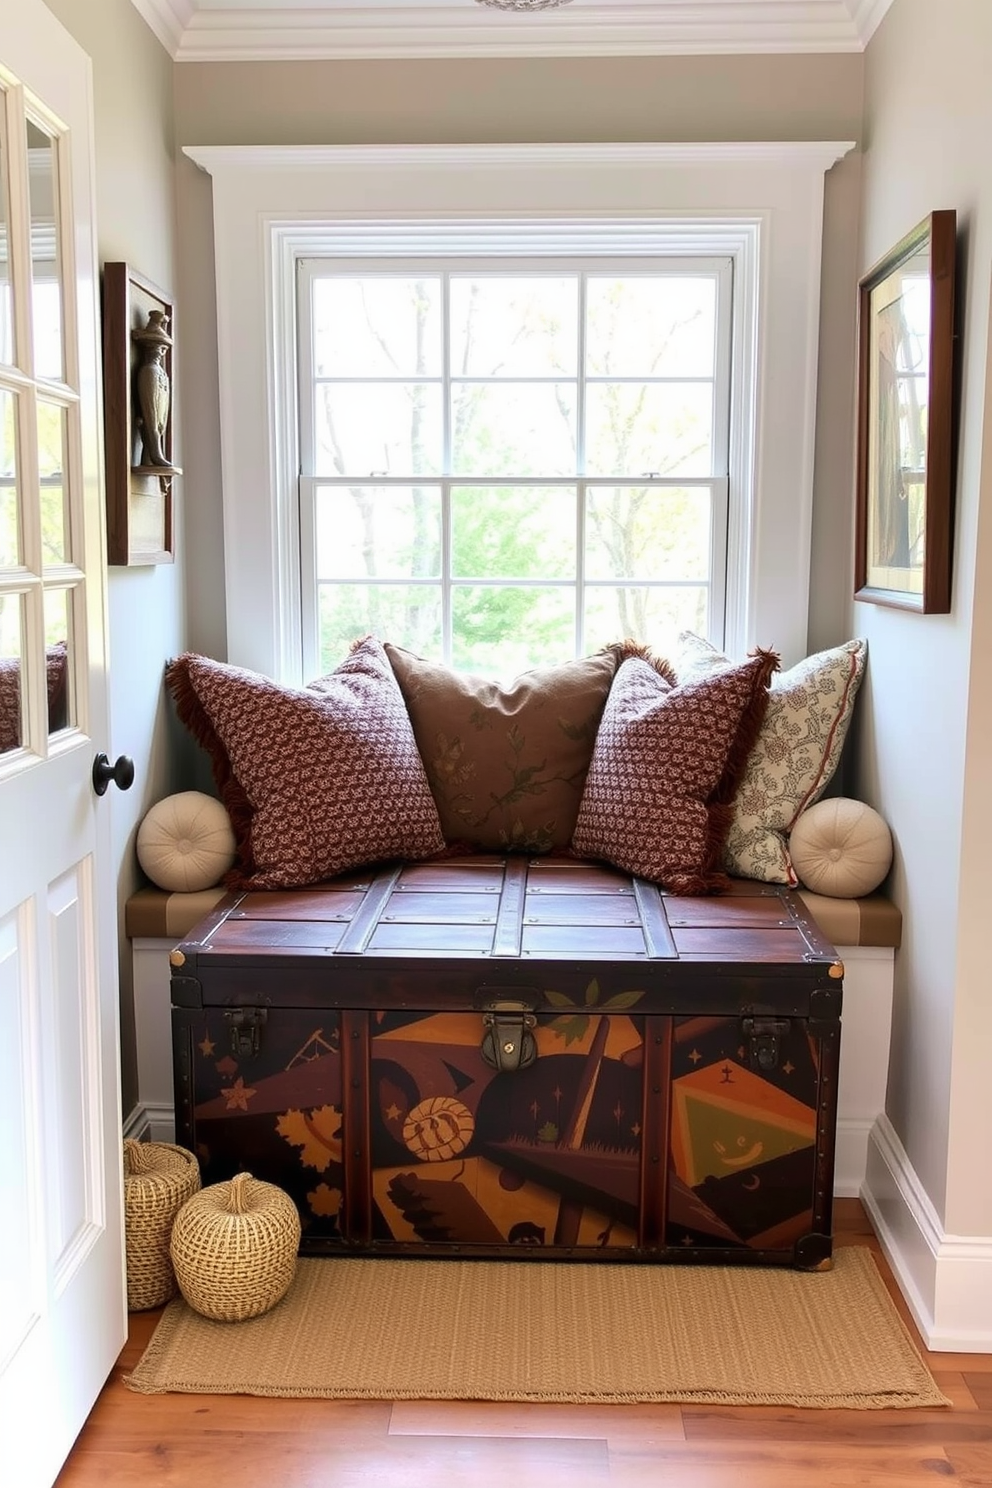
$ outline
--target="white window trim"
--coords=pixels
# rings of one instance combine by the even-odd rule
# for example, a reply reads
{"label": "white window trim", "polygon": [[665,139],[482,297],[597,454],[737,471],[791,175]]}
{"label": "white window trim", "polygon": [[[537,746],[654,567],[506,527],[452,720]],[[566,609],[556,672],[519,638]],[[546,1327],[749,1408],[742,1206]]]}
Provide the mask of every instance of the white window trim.
{"label": "white window trim", "polygon": [[727,645],[735,655],[756,644],[776,647],[787,666],[806,653],[824,172],[853,147],[853,142],[475,146],[185,147],[185,154],[213,177],[228,660],[289,682],[302,681],[296,443],[295,267],[298,257],[389,251],[401,256],[514,252],[530,256],[601,251],[632,253],[729,254],[735,261],[737,315],[733,377],[742,412],[731,451],[730,477],[739,492],[728,540]]}

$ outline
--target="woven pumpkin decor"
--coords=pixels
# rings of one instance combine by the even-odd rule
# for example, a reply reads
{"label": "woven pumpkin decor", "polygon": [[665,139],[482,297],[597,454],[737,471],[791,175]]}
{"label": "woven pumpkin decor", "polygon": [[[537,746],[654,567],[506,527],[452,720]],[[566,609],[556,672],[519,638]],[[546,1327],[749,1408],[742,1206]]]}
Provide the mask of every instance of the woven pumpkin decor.
{"label": "woven pumpkin decor", "polygon": [[301,1232],[299,1214],[291,1199],[279,1188],[242,1172],[231,1180],[209,1186],[191,1198],[178,1214],[172,1230],[171,1256],[180,1290],[189,1306],[206,1317],[226,1321],[239,1321],[265,1313],[283,1297],[294,1277]]}
{"label": "woven pumpkin decor", "polygon": [[194,1154],[179,1146],[156,1142],[143,1143],[129,1138],[124,1141],[124,1191],[127,1297],[129,1311],[139,1311],[162,1305],[176,1294],[176,1282],[169,1249],[173,1222],[181,1207],[200,1187],[199,1167]]}

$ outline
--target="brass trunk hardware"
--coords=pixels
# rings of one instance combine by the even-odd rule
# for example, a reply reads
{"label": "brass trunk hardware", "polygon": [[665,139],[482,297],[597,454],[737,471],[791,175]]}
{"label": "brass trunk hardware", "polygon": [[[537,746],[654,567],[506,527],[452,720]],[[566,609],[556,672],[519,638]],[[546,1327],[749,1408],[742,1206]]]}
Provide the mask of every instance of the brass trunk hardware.
{"label": "brass trunk hardware", "polygon": [[260,1047],[260,1029],[267,1021],[267,1009],[263,1007],[242,1009],[224,1009],[224,1017],[231,1029],[231,1052],[239,1058],[249,1058],[257,1055]]}
{"label": "brass trunk hardware", "polygon": [[495,1004],[483,1014],[484,1033],[481,1046],[481,1054],[486,1063],[501,1073],[525,1068],[534,1062],[537,1056],[536,1042],[532,1031],[536,1024],[536,1016],[527,1009],[527,1004],[507,1002]]}
{"label": "brass trunk hardware", "polygon": [[779,1042],[781,1037],[787,1035],[791,1028],[791,1020],[768,1017],[747,1017],[742,1020],[743,1033],[749,1041],[749,1061],[752,1067],[767,1071],[777,1067],[779,1058]]}

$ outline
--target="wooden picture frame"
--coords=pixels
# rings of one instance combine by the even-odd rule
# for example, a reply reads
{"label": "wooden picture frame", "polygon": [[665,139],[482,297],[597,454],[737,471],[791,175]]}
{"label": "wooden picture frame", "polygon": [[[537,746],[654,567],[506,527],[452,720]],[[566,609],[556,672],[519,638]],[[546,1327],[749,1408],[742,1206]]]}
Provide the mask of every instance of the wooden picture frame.
{"label": "wooden picture frame", "polygon": [[173,478],[182,472],[172,461],[174,303],[171,296],[123,262],[107,262],[103,270],[103,345],[105,464],[108,563],[132,566],[166,563],[174,561]]}
{"label": "wooden picture frame", "polygon": [[950,611],[953,500],[955,211],[933,211],[859,281],[855,589],[855,599],[932,614]]}

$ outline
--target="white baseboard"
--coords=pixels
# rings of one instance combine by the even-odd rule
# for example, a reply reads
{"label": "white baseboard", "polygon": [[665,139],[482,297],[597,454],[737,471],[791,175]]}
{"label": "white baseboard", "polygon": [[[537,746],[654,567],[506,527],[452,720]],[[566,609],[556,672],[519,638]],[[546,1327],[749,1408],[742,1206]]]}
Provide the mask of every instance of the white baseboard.
{"label": "white baseboard", "polygon": [[860,1198],[865,1176],[869,1137],[873,1123],[873,1118],[849,1118],[839,1117],[837,1123],[835,1153],[833,1194],[839,1198]]}
{"label": "white baseboard", "polygon": [[946,1233],[889,1119],[883,1115],[874,1123],[868,1142],[866,1177],[860,1196],[888,1261],[928,1349],[938,1352],[992,1353],[992,1236],[959,1236]]}
{"label": "white baseboard", "polygon": [[143,1105],[139,1103],[133,1109],[123,1124],[123,1139],[146,1140],[149,1134],[149,1124],[147,1114]]}
{"label": "white baseboard", "polygon": [[123,1136],[126,1138],[175,1143],[175,1126],[174,1109],[171,1105],[161,1104],[156,1105],[139,1103],[132,1111],[123,1126]]}

